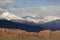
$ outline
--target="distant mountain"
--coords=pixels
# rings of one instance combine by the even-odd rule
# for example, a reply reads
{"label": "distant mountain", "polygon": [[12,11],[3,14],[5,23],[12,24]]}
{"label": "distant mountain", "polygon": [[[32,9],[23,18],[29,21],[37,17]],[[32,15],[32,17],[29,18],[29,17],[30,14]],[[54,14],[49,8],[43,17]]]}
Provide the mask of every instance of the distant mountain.
{"label": "distant mountain", "polygon": [[60,21],[60,17],[56,16],[47,16],[42,19],[42,20],[44,23],[52,21],[57,20],[59,19]]}
{"label": "distant mountain", "polygon": [[0,20],[0,28],[14,28],[12,29],[16,28],[14,29],[19,29],[31,32],[37,32],[43,30],[43,28],[39,25],[30,25],[26,24],[22,23],[24,24],[13,22],[6,20]]}
{"label": "distant mountain", "polygon": [[48,30],[46,29],[51,30],[60,30],[60,17],[54,16],[47,16],[41,19],[31,18],[33,17],[27,16],[25,18],[19,17],[15,15],[8,12],[6,12],[1,15],[0,16],[0,28],[13,28],[25,30],[31,32],[29,31],[33,32],[37,32],[43,30]]}
{"label": "distant mountain", "polygon": [[19,17],[13,14],[8,12],[5,12],[0,15],[0,19],[3,19],[15,22],[19,22],[17,23],[21,22],[19,23],[25,23],[30,22],[35,23],[36,21],[36,20],[29,17],[25,18]]}
{"label": "distant mountain", "polygon": [[34,20],[26,19],[22,18],[17,16],[13,14],[8,12],[5,12],[0,15],[0,19],[2,19],[14,22],[20,23],[24,24],[22,23],[31,25],[35,25],[37,24],[32,21]]}
{"label": "distant mountain", "polygon": [[30,32],[38,32],[42,30],[50,30],[55,31],[56,30],[60,30],[60,20],[56,20],[49,22],[39,25],[36,24],[36,25],[31,24],[33,25],[23,23],[19,23],[6,20],[0,20],[0,28],[8,28],[15,29],[19,29],[24,30]]}
{"label": "distant mountain", "polygon": [[43,18],[39,19],[41,18],[30,17],[32,16],[27,16],[23,18],[27,19],[25,20],[36,23],[41,24],[52,21],[57,20],[59,19],[60,21],[60,17],[56,16],[47,16]]}
{"label": "distant mountain", "polygon": [[54,31],[55,30],[60,30],[60,20],[56,20],[48,22],[47,22],[43,24],[41,24],[42,27],[47,30],[47,29],[50,30]]}
{"label": "distant mountain", "polygon": [[17,19],[23,20],[23,18],[17,16],[8,12],[4,12],[4,14],[3,12],[1,16],[0,14],[0,18],[2,18],[8,20],[19,20]]}
{"label": "distant mountain", "polygon": [[57,20],[59,19],[60,21],[60,17],[54,16],[47,16],[41,19],[40,18],[36,18],[31,16],[19,17],[13,14],[8,12],[4,12],[4,14],[3,12],[1,16],[0,14],[0,19],[3,19],[15,22],[16,22],[20,23],[18,22],[23,23],[27,22],[25,23],[29,22],[34,23],[41,24],[52,21]]}

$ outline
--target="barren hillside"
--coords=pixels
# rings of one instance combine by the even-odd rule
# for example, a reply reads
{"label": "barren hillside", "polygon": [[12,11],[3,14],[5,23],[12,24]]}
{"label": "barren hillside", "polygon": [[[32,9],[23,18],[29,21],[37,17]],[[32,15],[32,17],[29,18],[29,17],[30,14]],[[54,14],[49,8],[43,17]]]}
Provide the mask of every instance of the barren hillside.
{"label": "barren hillside", "polygon": [[14,37],[19,36],[23,36],[21,35],[28,36],[38,36],[43,37],[41,36],[46,37],[53,36],[51,37],[60,36],[60,30],[55,31],[45,30],[38,32],[27,32],[23,30],[17,29],[12,29],[4,28],[0,28],[0,36],[11,36],[9,37],[14,36]]}

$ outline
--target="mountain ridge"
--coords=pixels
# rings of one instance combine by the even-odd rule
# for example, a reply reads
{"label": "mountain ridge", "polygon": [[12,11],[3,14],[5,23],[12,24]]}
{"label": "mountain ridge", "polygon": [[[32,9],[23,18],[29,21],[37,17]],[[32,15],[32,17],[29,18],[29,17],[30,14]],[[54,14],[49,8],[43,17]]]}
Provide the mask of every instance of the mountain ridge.
{"label": "mountain ridge", "polygon": [[39,24],[48,22],[52,21],[57,20],[59,19],[60,21],[60,17],[56,16],[47,16],[41,19],[40,18],[36,19],[37,18],[29,16],[23,17],[19,17],[13,14],[8,12],[4,12],[1,16],[0,14],[0,19],[5,19],[11,21],[9,20],[13,20],[15,22],[20,22],[18,21],[19,19],[21,23],[22,22],[29,21],[27,22],[38,23]]}
{"label": "mountain ridge", "polygon": [[18,23],[6,20],[0,20],[0,28],[8,28],[15,29],[19,29],[31,32],[37,32],[43,30],[43,29],[40,25],[36,25],[24,24],[25,23],[21,24],[23,23]]}
{"label": "mountain ridge", "polygon": [[15,20],[22,19],[22,18],[15,15],[8,12],[6,12],[1,15],[0,16],[1,17],[6,19],[7,20]]}

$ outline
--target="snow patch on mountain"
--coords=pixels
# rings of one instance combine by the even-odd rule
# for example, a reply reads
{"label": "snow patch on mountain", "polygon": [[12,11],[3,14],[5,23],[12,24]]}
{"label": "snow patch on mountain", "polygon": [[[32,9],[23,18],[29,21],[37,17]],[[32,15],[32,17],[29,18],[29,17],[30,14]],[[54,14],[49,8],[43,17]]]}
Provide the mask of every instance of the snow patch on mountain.
{"label": "snow patch on mountain", "polygon": [[60,21],[60,17],[56,16],[47,16],[43,18],[42,21],[44,22],[48,22],[52,21],[57,20],[59,19]]}
{"label": "snow patch on mountain", "polygon": [[13,14],[8,12],[4,12],[1,16],[0,14],[0,18],[2,18],[8,20],[15,20],[15,22],[25,22],[26,21],[36,23],[41,23],[39,24],[48,22],[52,21],[57,20],[59,19],[60,21],[60,17],[54,16],[47,16],[41,19],[40,18],[36,18],[28,16],[24,18],[20,17],[17,16]]}
{"label": "snow patch on mountain", "polygon": [[26,17],[25,19],[28,21],[36,23],[44,23],[52,21],[57,20],[59,19],[60,21],[60,17],[54,16],[47,16],[41,19],[40,18],[38,19],[31,17]]}
{"label": "snow patch on mountain", "polygon": [[14,20],[23,19],[23,18],[16,16],[15,15],[8,12],[5,12],[1,15],[0,16],[1,17],[7,20]]}
{"label": "snow patch on mountain", "polygon": [[40,19],[34,19],[29,17],[28,16],[25,20],[36,23],[39,23]]}

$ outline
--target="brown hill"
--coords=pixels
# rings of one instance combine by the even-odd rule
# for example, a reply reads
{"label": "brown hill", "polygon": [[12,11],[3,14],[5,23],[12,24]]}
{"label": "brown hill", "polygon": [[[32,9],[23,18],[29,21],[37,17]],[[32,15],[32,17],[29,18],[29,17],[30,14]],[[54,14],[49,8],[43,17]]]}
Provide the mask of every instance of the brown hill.
{"label": "brown hill", "polygon": [[0,28],[0,36],[10,36],[8,37],[15,36],[13,37],[19,36],[23,36],[21,35],[26,36],[34,36],[47,37],[51,37],[49,36],[54,37],[59,37],[60,35],[60,30],[55,31],[45,30],[38,32],[27,32],[23,30],[17,29],[12,29]]}

